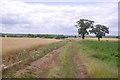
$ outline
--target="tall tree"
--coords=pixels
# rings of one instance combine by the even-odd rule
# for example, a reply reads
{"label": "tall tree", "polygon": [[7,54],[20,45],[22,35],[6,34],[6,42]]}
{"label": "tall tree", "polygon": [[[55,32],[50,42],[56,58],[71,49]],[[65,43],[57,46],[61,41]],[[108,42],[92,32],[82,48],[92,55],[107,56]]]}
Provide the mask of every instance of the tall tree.
{"label": "tall tree", "polygon": [[77,25],[75,25],[78,29],[78,34],[82,36],[82,39],[84,39],[86,34],[87,36],[89,34],[88,29],[93,27],[93,23],[95,22],[87,19],[81,19],[75,23],[77,23]]}
{"label": "tall tree", "polygon": [[96,25],[91,29],[93,30],[90,30],[90,33],[94,33],[96,36],[97,38],[98,36],[98,41],[100,41],[100,37],[101,39],[103,35],[104,37],[107,32],[109,35],[109,28],[107,28],[107,27],[103,25],[98,24]]}

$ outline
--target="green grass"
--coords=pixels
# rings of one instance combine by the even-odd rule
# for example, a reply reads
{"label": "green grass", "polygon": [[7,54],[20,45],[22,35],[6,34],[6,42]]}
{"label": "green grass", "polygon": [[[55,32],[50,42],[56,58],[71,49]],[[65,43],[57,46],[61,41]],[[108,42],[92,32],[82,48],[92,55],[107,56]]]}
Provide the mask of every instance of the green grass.
{"label": "green grass", "polygon": [[49,44],[49,45],[36,51],[32,54],[31,53],[31,58],[34,60],[36,60],[42,57],[48,53],[63,46],[68,42],[66,41],[61,41],[61,42]]}
{"label": "green grass", "polygon": [[80,45],[84,46],[93,51],[95,52],[91,53],[90,53],[92,57],[99,59],[103,61],[109,62],[117,66],[118,62],[118,49],[119,51],[118,46],[118,42],[113,42],[99,41],[83,41],[78,43],[80,43]]}
{"label": "green grass", "polygon": [[115,64],[117,64],[117,60],[115,56],[116,55],[110,55],[114,53],[115,54],[117,54],[118,45],[117,42],[109,42],[99,41],[101,42],[95,41],[79,41],[81,42],[76,42],[75,45],[76,45],[78,50],[79,50],[79,56],[83,62],[86,67],[91,78],[117,78],[118,76],[118,66]]}
{"label": "green grass", "polygon": [[37,77],[33,74],[35,71],[35,69],[31,68],[30,68],[28,72],[25,73],[18,76],[15,76],[15,78],[34,78]]}
{"label": "green grass", "polygon": [[[51,44],[45,47],[46,48],[39,49],[33,53],[30,54],[33,54],[28,56],[31,56],[32,60],[36,60],[42,57],[53,50],[56,49],[61,48],[59,47],[64,46],[63,49],[56,59],[54,67],[52,69],[48,70],[48,77],[53,78],[74,78],[75,76],[75,66],[73,64],[71,46],[74,45],[78,53],[78,57],[79,56],[83,63],[86,67],[91,78],[114,78],[118,77],[118,68],[117,64],[118,58],[118,42],[114,42],[96,41],[80,41],[78,42],[72,41],[72,44],[70,41],[66,46],[66,41],[63,42]],[[25,78],[31,78],[36,76],[30,73],[26,73],[18,77]],[[9,76],[13,77],[13,72],[9,72],[8,74],[7,72],[7,76]],[[30,71],[33,73],[33,70]]]}
{"label": "green grass", "polygon": [[74,78],[75,76],[75,72],[74,68],[75,70],[73,63],[71,50],[70,46],[72,45],[70,44],[66,46],[65,46],[63,50],[65,51],[61,51],[64,53],[60,53],[60,54],[57,60],[57,65],[52,69],[50,71],[48,76],[54,78]]}
{"label": "green grass", "polygon": [[34,74],[27,73],[25,74],[23,74],[15,78],[33,78],[36,77],[32,75]]}

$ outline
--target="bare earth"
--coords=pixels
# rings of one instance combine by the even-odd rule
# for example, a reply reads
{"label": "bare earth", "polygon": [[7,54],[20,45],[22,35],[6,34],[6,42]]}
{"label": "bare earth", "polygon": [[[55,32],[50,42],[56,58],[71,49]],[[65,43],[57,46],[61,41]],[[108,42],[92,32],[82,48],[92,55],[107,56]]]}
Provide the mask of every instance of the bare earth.
{"label": "bare earth", "polygon": [[76,69],[75,73],[76,71],[75,77],[78,78],[90,78],[90,77],[87,71],[86,67],[78,56],[77,50],[76,50],[75,46],[73,46],[71,47],[73,56],[73,61]]}
{"label": "bare earth", "polygon": [[46,78],[48,76],[47,72],[48,72],[50,68],[54,67],[55,61],[55,60],[57,57],[61,52],[63,48],[58,48],[60,49],[54,50],[46,55],[44,57],[37,60],[33,62],[29,65],[26,66],[22,69],[16,72],[15,76],[18,76],[27,72],[29,72],[30,69],[35,69],[35,73],[33,72],[31,72],[37,76],[35,77]]}
{"label": "bare earth", "polygon": [[[35,76],[33,77],[42,78],[46,78],[48,77],[48,73],[50,70],[50,69],[54,68],[56,64],[56,60],[60,53],[61,54],[62,54],[64,50],[64,47],[62,47],[56,50],[54,50],[43,57],[35,61],[24,67],[24,68],[20,70],[15,73],[15,76],[19,76],[25,73],[30,73],[31,70],[31,74]],[[75,65],[75,78],[89,78],[90,76],[88,74],[87,70],[85,66],[82,62],[77,55],[77,50],[76,52],[75,46],[74,48],[71,44],[70,48],[72,49],[70,49],[72,52],[73,57],[72,55],[73,59],[72,57],[73,61],[74,66],[73,64],[74,67]]]}
{"label": "bare earth", "polygon": [[[66,45],[64,48],[64,46],[58,49],[54,50],[43,57],[35,61],[34,61],[20,69],[21,70],[15,71],[17,72],[13,74],[15,75],[13,76],[18,77],[25,74],[26,73],[32,74],[34,77],[39,78],[49,78],[49,71],[50,71],[54,68],[55,68],[57,64],[57,60],[58,60],[60,56],[59,54],[60,54],[64,53]],[[70,42],[68,43],[69,45],[69,49],[72,54],[72,56],[71,54],[72,58],[73,62],[71,62],[75,65],[73,65],[75,69],[75,78],[90,78],[90,75],[89,75],[85,65],[84,64],[81,59],[79,55],[78,57],[78,52],[79,52],[76,47],[76,45],[72,44],[70,46],[70,43],[72,43],[72,40],[79,41],[82,39],[80,38],[70,38]],[[4,40],[3,44],[7,46],[8,46],[8,44],[14,47],[10,47],[14,49],[18,48],[19,49],[20,47],[25,48],[27,48],[31,46],[41,44],[42,46],[46,44],[52,43],[60,41],[61,40],[51,39],[53,40],[49,39],[37,39],[37,38],[32,40],[31,38],[29,39],[30,38],[26,39],[28,38],[22,39],[21,37],[20,41],[18,38],[14,39],[10,39],[6,38],[8,39]],[[118,41],[118,39],[112,38],[102,38],[102,40],[117,41]],[[97,38],[87,38],[84,40],[97,40]],[[5,43],[5,41],[7,42],[11,41],[9,42],[14,42],[12,43],[17,45],[19,46],[12,45],[11,43],[6,44],[8,43]],[[23,42],[26,42],[24,45]],[[30,42],[34,41],[33,42],[33,43]],[[60,74],[58,74],[60,76],[61,78]],[[59,71],[57,72],[59,73]],[[4,48],[5,50],[5,47]]]}

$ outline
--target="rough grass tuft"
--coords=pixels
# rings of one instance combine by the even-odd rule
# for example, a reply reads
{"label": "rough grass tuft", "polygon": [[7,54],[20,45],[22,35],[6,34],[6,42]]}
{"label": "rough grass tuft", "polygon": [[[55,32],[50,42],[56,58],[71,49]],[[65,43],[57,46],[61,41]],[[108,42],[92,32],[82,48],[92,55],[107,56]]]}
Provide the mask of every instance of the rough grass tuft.
{"label": "rough grass tuft", "polygon": [[[117,49],[117,43],[111,42],[104,42],[100,41],[102,42],[92,41],[81,41],[76,43],[77,47],[77,48],[79,51],[79,56],[83,62],[85,64],[88,71],[88,74],[89,72],[91,78],[117,78],[118,76],[118,66],[115,65],[118,63],[116,59],[115,60],[115,56],[111,56],[111,55],[114,51],[115,54],[117,54],[116,47]],[[113,51],[110,50],[112,49]],[[114,47],[116,48],[113,48]]]}

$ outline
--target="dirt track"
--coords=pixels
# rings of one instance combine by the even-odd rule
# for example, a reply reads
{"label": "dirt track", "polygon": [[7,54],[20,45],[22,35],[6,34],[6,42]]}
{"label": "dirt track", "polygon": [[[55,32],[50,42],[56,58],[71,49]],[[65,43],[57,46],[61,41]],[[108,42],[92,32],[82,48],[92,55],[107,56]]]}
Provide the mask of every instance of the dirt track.
{"label": "dirt track", "polygon": [[24,66],[26,67],[16,72],[15,76],[21,76],[19,75],[23,74],[27,72],[31,72],[29,71],[32,70],[32,69],[36,71],[34,72],[33,70],[32,74],[36,75],[36,77],[44,78],[47,77],[48,70],[53,67],[54,67],[55,60],[60,53],[60,52],[62,49],[63,48],[58,48],[60,49],[54,50],[46,55],[44,57],[37,60],[26,66]]}
{"label": "dirt track", "polygon": [[90,78],[90,77],[87,71],[86,67],[83,63],[82,61],[78,56],[77,50],[73,44],[71,47],[71,48],[73,56],[73,61],[76,69],[75,73],[76,71],[75,77],[78,78]]}
{"label": "dirt track", "polygon": [[[56,50],[54,50],[43,57],[33,62],[26,66],[22,69],[16,72],[15,75],[15,76],[19,77],[18,76],[20,77],[22,75],[27,74],[25,73],[32,75],[33,77],[40,78],[49,78],[49,77],[48,75],[50,70],[54,68],[57,64],[57,60],[60,54],[63,54],[65,48],[64,46]],[[75,78],[88,78],[90,77],[87,72],[87,70],[85,66],[82,62],[80,58],[79,58],[77,54],[78,54],[76,50],[78,49],[75,49],[75,44],[74,46],[70,43],[72,45],[69,45],[69,50],[71,51],[72,55],[71,54],[73,62],[74,65],[73,65],[75,69],[74,68],[75,75],[74,73]],[[60,79],[61,77],[60,73],[59,75],[58,73],[59,77]],[[59,73],[59,72],[60,71],[56,72]],[[67,66],[70,67],[72,66]],[[64,77],[65,79],[65,76]]]}

